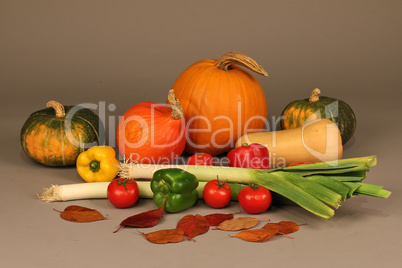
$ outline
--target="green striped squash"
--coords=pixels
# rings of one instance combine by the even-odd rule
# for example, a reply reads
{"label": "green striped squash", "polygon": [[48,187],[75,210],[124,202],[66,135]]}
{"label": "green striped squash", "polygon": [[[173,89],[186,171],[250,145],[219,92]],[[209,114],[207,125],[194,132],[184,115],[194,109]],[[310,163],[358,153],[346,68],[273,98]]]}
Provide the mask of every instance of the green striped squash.
{"label": "green striped squash", "polygon": [[33,113],[28,117],[21,130],[20,134],[21,144],[24,151],[30,158],[46,166],[66,166],[75,165],[76,159],[80,153],[93,146],[100,144],[104,134],[104,128],[101,120],[95,113],[88,109],[78,106],[65,106],[55,101],[51,101],[46,104],[47,108]]}
{"label": "green striped squash", "polygon": [[329,97],[319,96],[320,91],[317,87],[313,91],[310,97],[302,100],[295,100],[287,105],[282,112],[282,117],[280,123],[282,129],[291,129],[301,127],[305,122],[321,118],[329,119],[338,125],[341,135],[343,144],[350,140],[354,133],[356,128],[356,118],[352,109],[348,104],[341,100]]}

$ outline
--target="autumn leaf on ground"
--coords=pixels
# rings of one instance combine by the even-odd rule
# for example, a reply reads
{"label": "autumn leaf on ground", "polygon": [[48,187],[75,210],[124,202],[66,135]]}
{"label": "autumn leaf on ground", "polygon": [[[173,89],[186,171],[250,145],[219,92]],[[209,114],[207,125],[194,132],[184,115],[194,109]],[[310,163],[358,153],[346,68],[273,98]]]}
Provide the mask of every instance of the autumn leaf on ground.
{"label": "autumn leaf on ground", "polygon": [[85,207],[74,205],[72,205],[65,208],[64,211],[61,211],[54,209],[55,211],[60,212],[60,217],[63,219],[68,221],[80,223],[97,221],[107,219],[103,215],[96,210]]}
{"label": "autumn leaf on ground", "polygon": [[211,227],[212,226],[217,226],[223,222],[223,221],[233,219],[234,215],[233,214],[229,214],[215,213],[216,214],[211,214],[204,216],[208,221]]}
{"label": "autumn leaf on ground", "polygon": [[268,223],[264,226],[261,228],[266,229],[277,229],[279,232],[279,234],[287,234],[295,232],[299,230],[300,228],[295,222],[289,221],[281,221],[277,223]]}
{"label": "autumn leaf on ground", "polygon": [[163,212],[164,206],[162,206],[162,207],[137,214],[127,218],[120,223],[120,227],[115,231],[112,233],[115,233],[124,227],[131,227],[144,228],[151,227],[155,226],[158,222],[163,216]]}
{"label": "autumn leaf on ground", "polygon": [[253,242],[264,242],[276,235],[278,233],[278,229],[255,229],[251,230],[244,230],[240,232],[236,235],[231,237],[236,237],[246,241]]}
{"label": "autumn leaf on ground", "polygon": [[195,236],[208,232],[210,226],[208,221],[205,217],[198,214],[196,215],[188,215],[184,216],[178,223],[176,227],[183,230],[185,236],[190,240],[192,240]]}
{"label": "autumn leaf on ground", "polygon": [[143,234],[146,239],[150,242],[158,244],[175,243],[182,241],[184,237],[184,232],[181,228],[177,228],[175,229],[171,229],[161,230],[145,234],[145,233],[138,231],[139,233]]}
{"label": "autumn leaf on ground", "polygon": [[226,220],[213,229],[218,229],[226,231],[237,231],[247,229],[249,229],[255,226],[259,223],[259,219],[251,217],[241,217],[233,219],[227,220]]}

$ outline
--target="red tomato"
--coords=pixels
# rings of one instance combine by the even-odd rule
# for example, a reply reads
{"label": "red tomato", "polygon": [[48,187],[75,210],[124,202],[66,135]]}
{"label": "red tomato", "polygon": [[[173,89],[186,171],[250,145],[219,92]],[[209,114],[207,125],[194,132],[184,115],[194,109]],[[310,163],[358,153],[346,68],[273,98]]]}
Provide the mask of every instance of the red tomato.
{"label": "red tomato", "polygon": [[252,214],[256,214],[261,213],[267,210],[271,204],[272,196],[269,190],[262,186],[252,185],[244,188],[240,191],[238,197],[238,201],[242,208],[248,213]]}
{"label": "red tomato", "polygon": [[107,196],[109,201],[116,207],[121,208],[125,208],[133,206],[137,201],[139,197],[139,189],[138,185],[135,180],[131,179],[127,179],[117,178],[109,183],[107,190]]}
{"label": "red tomato", "polygon": [[215,161],[212,155],[207,153],[200,153],[190,156],[187,163],[189,165],[202,165],[215,166]]}
{"label": "red tomato", "polygon": [[293,163],[289,165],[289,167],[294,166],[308,164],[313,164],[310,162],[295,162],[297,163]]}
{"label": "red tomato", "polygon": [[218,178],[217,180],[213,180],[208,182],[205,186],[203,192],[203,198],[206,203],[210,206],[214,208],[220,208],[224,207],[230,202],[231,198],[231,189],[229,185],[225,182],[221,181]]}

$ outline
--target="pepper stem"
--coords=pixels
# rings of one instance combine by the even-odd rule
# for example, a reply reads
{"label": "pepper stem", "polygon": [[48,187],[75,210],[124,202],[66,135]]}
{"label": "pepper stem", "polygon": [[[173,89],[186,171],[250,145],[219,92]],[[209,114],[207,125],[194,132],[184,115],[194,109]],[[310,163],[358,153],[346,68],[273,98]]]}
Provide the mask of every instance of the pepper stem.
{"label": "pepper stem", "polygon": [[57,117],[65,117],[65,111],[64,106],[60,103],[56,101],[52,100],[48,102],[47,101],[46,107],[49,108],[53,108],[55,110],[56,116]]}
{"label": "pepper stem", "polygon": [[100,162],[96,160],[94,160],[90,162],[89,165],[89,169],[93,172],[98,172],[100,168]]}
{"label": "pepper stem", "polygon": [[317,102],[319,99],[319,94],[321,94],[321,92],[319,88],[315,88],[312,92],[310,96],[309,101],[310,103]]}
{"label": "pepper stem", "polygon": [[170,103],[172,110],[172,118],[176,120],[180,119],[183,115],[183,113],[184,113],[181,105],[174,92],[174,88],[169,91],[168,98],[168,102]]}
{"label": "pepper stem", "polygon": [[230,52],[225,54],[221,57],[215,62],[215,66],[222,70],[226,71],[230,70],[232,65],[235,64],[245,67],[259,74],[264,76],[268,76],[268,74],[256,61],[249,57],[241,53],[235,52]]}

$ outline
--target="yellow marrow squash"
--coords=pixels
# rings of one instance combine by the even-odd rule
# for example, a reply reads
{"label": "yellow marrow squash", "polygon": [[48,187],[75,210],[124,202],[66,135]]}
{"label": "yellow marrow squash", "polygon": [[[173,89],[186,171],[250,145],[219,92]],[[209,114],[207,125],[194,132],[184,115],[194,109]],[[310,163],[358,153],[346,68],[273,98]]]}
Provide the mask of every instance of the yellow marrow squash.
{"label": "yellow marrow squash", "polygon": [[263,132],[251,133],[244,135],[237,140],[235,147],[241,146],[243,144],[259,143],[267,147],[270,153],[270,164],[271,168],[281,167],[285,167],[293,163],[302,162],[309,162],[313,163],[337,160],[341,158],[343,153],[342,139],[338,128],[336,124],[330,120],[326,119],[319,119],[313,121],[307,122],[301,127],[292,129],[269,132]]}

